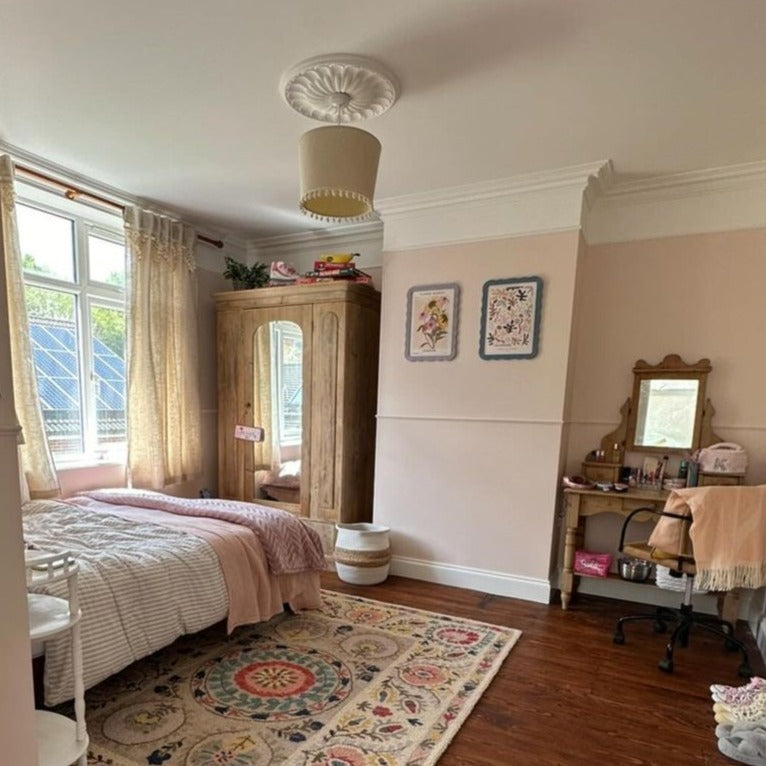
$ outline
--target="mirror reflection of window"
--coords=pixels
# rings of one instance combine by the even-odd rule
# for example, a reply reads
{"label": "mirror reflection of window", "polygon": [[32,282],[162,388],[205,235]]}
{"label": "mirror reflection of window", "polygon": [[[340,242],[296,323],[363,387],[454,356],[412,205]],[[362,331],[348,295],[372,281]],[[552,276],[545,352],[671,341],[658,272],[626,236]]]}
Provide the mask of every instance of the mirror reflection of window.
{"label": "mirror reflection of window", "polygon": [[695,379],[644,379],[640,384],[635,439],[635,446],[663,448],[688,449],[693,445],[695,420],[700,381]]}
{"label": "mirror reflection of window", "polygon": [[272,422],[278,433],[277,441],[280,449],[301,444],[302,432],[302,331],[296,323],[284,321],[270,322],[272,358],[272,391],[277,393],[272,398]]}
{"label": "mirror reflection of window", "polygon": [[282,320],[275,320],[259,325],[254,336],[253,423],[264,429],[264,441],[252,444],[254,463],[254,498],[293,504],[300,503],[300,482],[302,455],[303,333],[298,323]]}

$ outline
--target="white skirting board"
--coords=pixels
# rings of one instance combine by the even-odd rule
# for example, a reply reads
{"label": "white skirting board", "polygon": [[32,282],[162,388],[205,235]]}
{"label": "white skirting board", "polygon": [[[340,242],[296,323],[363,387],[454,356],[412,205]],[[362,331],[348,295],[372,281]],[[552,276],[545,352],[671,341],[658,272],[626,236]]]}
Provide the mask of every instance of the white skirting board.
{"label": "white skirting board", "polygon": [[499,572],[459,566],[444,563],[393,556],[391,563],[391,574],[446,585],[468,589],[496,595],[516,598],[541,603],[548,603],[550,596],[550,583],[546,580],[531,578]]}

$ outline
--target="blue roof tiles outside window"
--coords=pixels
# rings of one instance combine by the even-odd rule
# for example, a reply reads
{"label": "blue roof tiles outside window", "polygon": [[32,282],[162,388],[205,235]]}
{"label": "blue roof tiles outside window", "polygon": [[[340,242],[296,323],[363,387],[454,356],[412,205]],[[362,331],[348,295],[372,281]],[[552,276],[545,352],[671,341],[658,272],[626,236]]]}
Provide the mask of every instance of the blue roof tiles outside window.
{"label": "blue roof tiles outside window", "polygon": [[126,439],[125,398],[125,252],[120,219],[115,216],[111,226],[89,219],[87,210],[83,213],[63,212],[55,207],[55,202],[41,203],[37,194],[34,203],[17,202],[17,213],[31,341],[46,434],[57,465],[83,460],[93,462],[101,459],[123,457]]}

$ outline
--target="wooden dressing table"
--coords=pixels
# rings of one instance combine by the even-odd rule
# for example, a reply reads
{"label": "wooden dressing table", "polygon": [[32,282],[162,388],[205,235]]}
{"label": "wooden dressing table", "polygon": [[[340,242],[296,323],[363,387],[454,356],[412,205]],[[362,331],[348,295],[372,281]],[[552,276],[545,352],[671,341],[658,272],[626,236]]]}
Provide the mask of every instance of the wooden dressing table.
{"label": "wooden dressing table", "polygon": [[[563,490],[563,498],[565,517],[565,542],[563,564],[560,580],[562,609],[567,609],[576,590],[577,579],[580,575],[575,573],[573,569],[575,551],[583,546],[585,531],[585,518],[605,513],[612,513],[625,517],[632,511],[642,507],[649,507],[655,510],[662,510],[669,493],[663,490],[632,488],[624,492],[604,491],[598,489],[584,490],[567,488]],[[718,615],[735,625],[738,619],[741,590],[739,588],[718,595]],[[652,521],[656,518],[648,512],[636,514],[635,521]],[[729,485],[734,482],[721,482]]]}
{"label": "wooden dressing table", "polygon": [[[583,476],[592,482],[616,482],[627,453],[663,455],[687,453],[723,441],[712,430],[712,418],[716,410],[705,396],[707,375],[712,368],[708,358],[688,365],[677,354],[669,354],[656,366],[639,359],[633,369],[634,377],[633,394],[620,408],[621,422],[617,428],[602,438],[600,445],[601,461],[585,461],[582,465]],[[573,570],[575,550],[583,547],[586,518],[604,513],[612,513],[625,517],[632,511],[642,507],[662,511],[669,492],[660,489],[646,488],[631,488],[624,492],[566,488],[563,492],[566,529],[563,566],[560,578],[562,607],[567,610],[576,588],[578,575]],[[719,595],[718,611],[724,619],[735,622],[738,614],[739,590]],[[698,486],[744,484],[744,476],[739,474],[699,473]],[[636,521],[651,521],[657,518],[649,512],[635,515]]]}
{"label": "wooden dressing table", "polygon": [[[642,507],[650,507],[659,511],[664,507],[668,492],[661,490],[633,488],[620,493],[614,491],[567,489],[563,489],[563,497],[565,516],[565,541],[563,565],[560,581],[562,608],[567,610],[573,594],[576,590],[576,575],[573,570],[575,550],[583,546],[586,518],[605,513],[612,513],[625,517],[632,511]],[[655,519],[650,513],[636,515],[636,521],[650,521]]]}

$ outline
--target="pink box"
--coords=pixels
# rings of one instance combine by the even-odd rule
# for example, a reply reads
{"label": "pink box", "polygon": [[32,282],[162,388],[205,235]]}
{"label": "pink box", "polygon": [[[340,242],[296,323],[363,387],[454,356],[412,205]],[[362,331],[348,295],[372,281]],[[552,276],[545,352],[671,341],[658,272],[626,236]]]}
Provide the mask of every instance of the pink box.
{"label": "pink box", "polygon": [[612,554],[606,553],[592,552],[581,550],[575,551],[574,566],[574,572],[578,574],[601,577],[607,577],[612,559]]}

